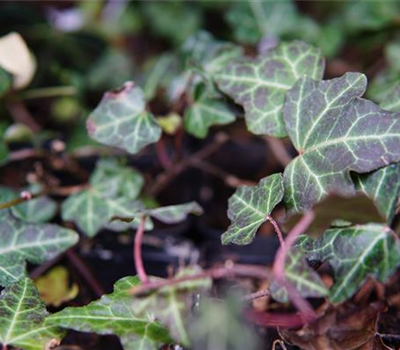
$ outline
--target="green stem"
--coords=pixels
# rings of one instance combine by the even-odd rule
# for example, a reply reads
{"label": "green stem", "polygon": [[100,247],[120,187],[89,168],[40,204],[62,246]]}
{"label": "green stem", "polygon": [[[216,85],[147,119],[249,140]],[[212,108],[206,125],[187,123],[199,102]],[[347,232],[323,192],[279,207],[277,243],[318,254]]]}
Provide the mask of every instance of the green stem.
{"label": "green stem", "polygon": [[44,98],[64,96],[73,96],[77,94],[77,89],[73,86],[60,86],[56,87],[48,87],[44,88],[32,89],[20,94],[20,98],[23,99],[33,99]]}
{"label": "green stem", "polygon": [[44,190],[35,194],[32,194],[28,196],[22,196],[11,200],[7,202],[3,203],[0,204],[0,210],[12,207],[22,203],[39,197],[45,194]]}

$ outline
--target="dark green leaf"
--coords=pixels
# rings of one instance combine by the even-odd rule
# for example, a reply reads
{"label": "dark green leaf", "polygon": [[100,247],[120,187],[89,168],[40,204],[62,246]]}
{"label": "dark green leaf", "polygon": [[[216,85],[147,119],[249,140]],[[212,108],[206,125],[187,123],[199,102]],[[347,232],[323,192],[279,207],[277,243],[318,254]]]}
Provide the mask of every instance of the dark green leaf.
{"label": "dark green leaf", "polygon": [[[315,214],[315,218],[308,228],[307,230],[307,234],[312,237],[318,237],[327,229],[328,229],[335,220],[341,220],[354,224],[381,223],[386,223],[386,218],[380,214],[372,199],[361,193],[354,196],[346,197],[334,194],[330,194],[320,202],[314,205],[312,209]],[[289,230],[295,226],[302,217],[304,215],[296,213],[290,217],[284,227]]]}
{"label": "dark green leaf", "polygon": [[238,188],[233,196],[229,199],[228,206],[228,216],[231,221],[231,224],[226,232],[222,236],[222,243],[225,244],[233,243],[243,245],[251,243],[259,227],[267,220],[267,216],[271,213],[275,206],[282,200],[284,191],[281,174],[274,174],[261,180],[257,186],[242,186]]}
{"label": "dark green leaf", "polygon": [[23,222],[15,218],[8,209],[0,210],[0,285],[4,286],[17,281],[24,276],[26,261],[36,264],[39,264],[51,259],[77,243],[79,237],[74,231],[63,228],[56,225],[44,224],[32,224]]}
{"label": "dark green leaf", "polygon": [[301,42],[282,43],[274,50],[268,51],[265,55],[254,60],[247,58],[239,62],[230,64],[227,68],[216,75],[216,82],[221,90],[244,107],[247,126],[250,131],[256,134],[268,134],[283,138],[287,134],[282,117],[282,109],[286,93],[300,77],[305,76],[315,79],[321,79],[324,67],[324,62],[319,50]]}
{"label": "dark green leaf", "polygon": [[301,211],[311,207],[329,193],[335,193],[348,196],[355,193],[355,187],[349,172],[365,173],[400,160],[400,150],[398,146],[400,139],[400,114],[383,110],[372,102],[359,97],[365,92],[366,84],[366,77],[358,73],[348,73],[339,78],[320,82],[307,78],[301,78],[287,94],[284,110],[284,118],[287,130],[291,139],[299,154],[288,166],[284,171],[285,199],[286,205],[290,211]]}
{"label": "dark green leaf", "polygon": [[354,295],[361,285],[364,283],[368,276],[373,276],[378,280],[384,282],[389,278],[399,264],[400,258],[400,245],[397,238],[394,234],[387,226],[375,224],[356,226],[328,230],[319,238],[314,240],[303,236],[299,244],[304,250],[308,259],[314,261],[327,262],[332,266],[334,273],[334,284],[331,288],[329,294],[330,300],[334,303],[342,302]]}
{"label": "dark green leaf", "polygon": [[12,76],[2,68],[0,66],[0,97],[7,93],[8,91],[11,87],[12,81]]}
{"label": "dark green leaf", "polygon": [[0,341],[4,348],[11,345],[11,346],[25,350],[39,350],[48,349],[47,345],[54,344],[58,344],[60,339],[64,334],[59,327],[46,324],[46,318],[48,315],[44,304],[41,300],[33,282],[28,278],[24,278],[19,281],[5,288],[0,295]]}
{"label": "dark green leaf", "polygon": [[130,153],[135,154],[148,145],[159,140],[161,133],[161,129],[156,120],[150,113],[145,110],[145,103],[143,93],[141,89],[133,86],[133,82],[127,82],[121,89],[105,93],[104,97],[98,106],[92,113],[87,121],[87,127],[89,134],[94,140],[107,145],[122,148]]}
{"label": "dark green leaf", "polygon": [[[328,291],[325,285],[316,271],[311,268],[306,261],[304,253],[301,249],[294,247],[290,251],[285,262],[285,279],[293,285],[304,298],[311,297],[322,297],[328,294]],[[288,297],[286,288],[282,287],[273,280],[270,287],[271,294],[274,299],[281,302],[288,302]]]}

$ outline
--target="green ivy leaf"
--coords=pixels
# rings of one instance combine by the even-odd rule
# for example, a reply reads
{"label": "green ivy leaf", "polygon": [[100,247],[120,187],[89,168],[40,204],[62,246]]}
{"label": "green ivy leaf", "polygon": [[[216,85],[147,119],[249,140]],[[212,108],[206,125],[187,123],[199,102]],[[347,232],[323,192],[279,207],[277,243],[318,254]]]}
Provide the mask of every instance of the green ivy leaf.
{"label": "green ivy leaf", "polygon": [[113,219],[122,221],[129,222],[142,216],[149,216],[162,222],[166,224],[175,224],[181,222],[185,220],[189,214],[201,215],[204,212],[200,205],[196,202],[192,201],[187,203],[176,205],[166,206],[158,208],[152,209],[147,209],[139,208],[135,211],[134,209],[128,216],[115,215]]}
{"label": "green ivy leaf", "polygon": [[293,28],[297,22],[298,17],[296,9],[292,1],[288,0],[270,1],[248,1],[235,2],[230,8],[226,15],[227,20],[233,31],[233,36],[240,42],[244,43],[255,44],[265,36],[277,38],[286,33],[293,30]]}
{"label": "green ivy leaf", "polygon": [[7,93],[10,88],[11,88],[12,82],[12,76],[6,71],[2,68],[0,66],[0,97]]}
{"label": "green ivy leaf", "polygon": [[365,173],[400,160],[400,150],[398,146],[400,139],[400,121],[399,114],[383,110],[373,103],[359,97],[365,92],[366,84],[366,77],[359,73],[348,73],[341,77],[321,82],[306,78],[301,78],[287,94],[283,115],[287,130],[292,141],[299,154],[288,166],[284,172],[285,196],[285,203],[290,211],[301,211],[309,208],[330,192],[349,196],[355,193],[355,187],[349,172]]}
{"label": "green ivy leaf", "polygon": [[[317,272],[310,267],[307,262],[303,251],[297,247],[293,247],[290,251],[285,262],[285,277],[287,281],[291,283],[304,298],[313,297],[322,297],[328,294],[328,290],[323,282]],[[274,281],[271,283],[270,290],[271,294],[274,299],[281,302],[288,302],[288,295],[286,289]]]}
{"label": "green ivy leaf", "polygon": [[[127,216],[131,215],[132,211],[143,209],[143,205],[137,199],[143,186],[144,181],[142,175],[134,169],[120,165],[116,160],[108,159],[103,159],[97,163],[96,168],[92,174],[90,180],[90,188],[72,195],[65,200],[62,205],[62,220],[75,222],[82,231],[90,237],[94,237],[102,228],[106,227],[115,231],[121,231],[130,228],[136,228],[140,222],[137,217],[131,224],[111,222],[111,219],[115,216]],[[150,220],[146,221],[146,229],[152,229],[152,224]]]}
{"label": "green ivy leaf", "polygon": [[39,264],[51,259],[77,243],[78,239],[78,235],[73,231],[50,224],[32,224],[23,222],[15,218],[8,209],[0,210],[0,285],[4,286],[17,281],[25,275],[25,260],[35,264]]}
{"label": "green ivy leaf", "polygon": [[228,42],[225,42],[217,40],[209,33],[205,31],[201,31],[190,37],[182,46],[181,50],[186,60],[189,67],[197,69],[201,74],[210,77],[225,67],[228,63],[242,55],[243,51],[240,47]]}
{"label": "green ivy leaf", "polygon": [[227,68],[216,75],[216,82],[221,90],[244,107],[246,123],[249,130],[255,134],[268,134],[283,138],[287,134],[282,117],[282,110],[286,93],[296,82],[300,77],[305,76],[315,79],[321,79],[324,68],[324,61],[319,50],[302,42],[296,41],[282,44],[275,49],[268,52],[263,57],[259,57],[255,60],[247,58],[239,62],[230,64]]}
{"label": "green ivy leaf", "polygon": [[388,93],[386,97],[380,104],[381,107],[386,110],[396,112],[400,112],[400,84],[398,84],[393,90]]}
{"label": "green ivy leaf", "polygon": [[92,112],[87,121],[87,127],[89,134],[94,140],[107,145],[122,148],[130,153],[135,154],[148,145],[157,141],[161,136],[161,129],[153,115],[145,110],[145,103],[143,91],[139,88],[133,86],[133,82],[127,82],[121,89],[105,93],[102,100],[96,109]]}
{"label": "green ivy leaf", "polygon": [[185,317],[190,308],[191,298],[190,292],[200,288],[209,287],[210,281],[197,281],[164,288],[145,297],[133,297],[130,293],[134,287],[138,287],[140,283],[138,277],[125,277],[116,283],[112,294],[106,295],[86,306],[78,308],[69,307],[51,316],[48,321],[52,324],[80,331],[104,334],[114,334],[120,337],[125,350],[158,350],[160,345],[176,342],[188,346],[189,342],[186,330]]}
{"label": "green ivy leaf", "polygon": [[204,138],[207,136],[209,128],[214,125],[225,125],[235,121],[235,115],[226,104],[221,99],[210,98],[205,95],[203,95],[186,110],[184,118],[184,125],[187,132],[192,135],[198,138]]}
{"label": "green ivy leaf", "polygon": [[267,219],[267,215],[269,215],[277,204],[282,200],[284,192],[281,174],[275,174],[262,179],[257,186],[242,186],[237,189],[233,196],[229,199],[228,206],[228,217],[231,221],[231,224],[226,232],[222,236],[222,244],[226,244],[233,243],[241,245],[245,245],[252,242],[258,229]]}
{"label": "green ivy leaf", "polygon": [[[27,201],[15,206],[11,207],[10,209],[13,215],[17,218],[23,221],[33,223],[44,223],[49,221],[53,218],[57,211],[57,206],[56,202],[49,197],[45,196],[40,196],[40,197]],[[0,186],[0,200],[6,202],[20,197],[18,192],[4,186]],[[26,189],[32,193],[38,193],[41,189],[41,185],[33,185]]]}
{"label": "green ivy leaf", "polygon": [[64,332],[57,326],[47,324],[46,319],[48,315],[44,304],[41,300],[33,282],[28,278],[24,278],[19,281],[5,288],[0,295],[0,341],[4,348],[11,345],[11,346],[25,350],[44,350],[51,343],[54,345],[59,343],[59,340],[64,336]]}
{"label": "green ivy leaf", "polygon": [[389,278],[399,264],[400,258],[400,245],[397,238],[394,234],[387,226],[376,224],[357,226],[327,230],[320,238],[314,240],[307,237],[302,237],[299,244],[304,250],[308,259],[313,261],[328,262],[333,268],[335,281],[329,292],[329,297],[332,303],[337,303],[344,301],[353,296],[362,284],[364,283],[368,276],[372,276],[378,280],[384,282]]}

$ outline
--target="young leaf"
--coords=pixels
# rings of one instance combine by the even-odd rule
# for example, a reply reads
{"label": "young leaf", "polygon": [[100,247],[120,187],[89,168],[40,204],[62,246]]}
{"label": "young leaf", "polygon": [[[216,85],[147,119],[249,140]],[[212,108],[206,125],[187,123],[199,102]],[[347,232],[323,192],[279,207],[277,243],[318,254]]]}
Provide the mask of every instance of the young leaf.
{"label": "young leaf", "polygon": [[87,128],[90,136],[95,140],[106,145],[113,146],[124,149],[130,153],[135,154],[148,145],[159,140],[161,133],[161,129],[153,115],[145,110],[145,103],[143,91],[139,88],[133,86],[133,82],[127,82],[121,89],[105,93],[98,107],[92,112],[87,121]]}
{"label": "young leaf", "polygon": [[186,110],[184,118],[184,124],[186,131],[190,134],[199,138],[204,138],[207,136],[209,128],[214,125],[223,125],[231,123],[235,120],[235,115],[224,102],[218,99],[202,96],[196,101]]}
{"label": "young leaf", "polygon": [[[375,202],[382,215],[384,215],[390,224],[393,220],[400,190],[400,162],[377,170],[368,174],[355,174],[355,180],[356,188],[371,197]],[[390,111],[400,112],[400,85],[395,90],[390,93],[387,97],[380,105],[383,108]]]}
{"label": "young leaf", "polygon": [[242,186],[237,189],[233,196],[229,199],[228,206],[228,216],[231,221],[231,224],[226,232],[222,236],[222,244],[226,244],[233,243],[241,245],[249,244],[253,240],[258,229],[267,219],[267,215],[269,215],[277,204],[282,200],[284,192],[281,174],[274,174],[263,179],[255,186]]}
{"label": "young leaf", "polygon": [[299,244],[304,250],[308,259],[314,261],[329,262],[333,269],[335,282],[329,292],[329,298],[334,303],[338,303],[344,301],[354,295],[360,286],[364,283],[368,276],[373,276],[378,280],[384,282],[388,279],[395,270],[399,264],[400,258],[400,245],[397,238],[394,234],[387,226],[375,224],[356,226],[328,230],[319,238],[314,240],[307,237],[302,237]]}
{"label": "young leaf", "polygon": [[[126,216],[130,216],[132,212],[142,207],[140,202],[131,200],[124,197],[112,198],[107,197],[95,187],[93,187],[68,197],[64,202],[62,206],[62,217],[64,221],[74,221],[82,231],[89,237],[94,237],[103,227],[107,226],[113,217],[118,216],[124,217]],[[149,221],[146,224],[146,229],[151,229],[153,224]],[[138,223],[138,219],[133,222],[133,227],[137,227]],[[113,229],[114,225],[109,226],[109,228]]]}
{"label": "young leaf", "polygon": [[145,209],[139,208],[135,211],[131,212],[128,216],[115,215],[113,219],[116,220],[120,220],[126,222],[130,222],[137,218],[141,216],[149,216],[154,218],[164,223],[169,224],[175,224],[181,222],[185,220],[189,214],[201,215],[204,212],[200,205],[196,202],[193,201],[183,204],[167,206],[153,209]]}
{"label": "young leaf", "polygon": [[[313,206],[313,211],[315,214],[314,220],[307,229],[307,235],[314,237],[318,237],[327,229],[328,229],[335,220],[342,220],[352,224],[382,223],[386,223],[385,216],[381,215],[374,203],[374,201],[364,194],[360,193],[351,197],[345,197],[334,194],[330,194],[320,202]],[[291,216],[285,224],[285,227],[288,231],[294,227],[302,217],[304,215],[296,213]]]}
{"label": "young leaf", "polygon": [[74,231],[50,224],[32,224],[23,222],[15,218],[8,209],[0,210],[0,285],[5,286],[18,280],[25,275],[25,260],[35,264],[39,264],[51,259],[77,243],[79,237]]}
{"label": "young leaf", "polygon": [[284,173],[285,195],[285,203],[290,211],[301,211],[309,208],[330,192],[346,195],[351,195],[355,193],[355,187],[349,172],[365,173],[400,160],[400,149],[398,145],[400,138],[400,114],[383,110],[370,101],[360,98],[366,87],[366,77],[359,73],[348,73],[339,78],[320,82],[307,78],[301,78],[287,94],[283,113],[287,130],[291,139],[299,154],[288,166]]}
{"label": "young leaf", "polygon": [[116,283],[112,294],[106,295],[86,306],[78,308],[69,307],[51,316],[49,320],[51,324],[86,332],[93,332],[101,334],[114,334],[120,337],[125,350],[158,350],[160,345],[178,342],[187,346],[189,342],[185,327],[184,315],[190,310],[190,291],[205,287],[205,281],[197,281],[180,285],[168,287],[144,297],[134,297],[129,293],[133,288],[140,285],[139,279],[135,277],[125,277]]}
{"label": "young leaf", "polygon": [[319,50],[299,41],[282,44],[275,49],[270,51],[264,56],[254,60],[247,58],[239,62],[230,64],[226,69],[216,74],[216,81],[219,88],[238,103],[244,107],[247,126],[249,130],[255,134],[267,134],[282,137],[288,135],[281,115],[286,93],[302,75],[321,80],[324,68],[324,61]]}
{"label": "young leaf", "polygon": [[296,8],[291,0],[267,1],[254,1],[248,0],[233,3],[228,12],[226,18],[232,29],[234,37],[240,42],[244,43],[255,44],[265,36],[273,38],[277,38],[286,33],[293,30],[297,23],[298,16]]}
{"label": "young leaf", "polygon": [[188,65],[200,71],[201,75],[205,75],[211,77],[217,72],[224,68],[228,63],[242,55],[243,51],[240,47],[227,42],[218,41],[209,33],[205,31],[201,31],[187,40],[183,45],[181,49],[182,52],[187,61]]}
{"label": "young leaf", "polygon": [[19,281],[5,288],[0,295],[0,342],[5,350],[7,346],[11,346],[25,350],[40,350],[47,349],[49,344],[57,345],[60,339],[64,336],[64,332],[57,326],[47,324],[45,319],[49,316],[44,306],[33,283],[29,278],[24,278]]}
{"label": "young leaf", "polygon": [[[311,297],[322,297],[328,294],[328,290],[323,282],[317,272],[312,269],[308,264],[305,258],[304,252],[300,249],[294,246],[290,251],[285,262],[285,277],[287,281],[291,283],[304,298]],[[281,302],[288,302],[288,297],[286,288],[282,287],[277,283],[273,281],[271,284],[270,289],[271,294],[274,299]]]}

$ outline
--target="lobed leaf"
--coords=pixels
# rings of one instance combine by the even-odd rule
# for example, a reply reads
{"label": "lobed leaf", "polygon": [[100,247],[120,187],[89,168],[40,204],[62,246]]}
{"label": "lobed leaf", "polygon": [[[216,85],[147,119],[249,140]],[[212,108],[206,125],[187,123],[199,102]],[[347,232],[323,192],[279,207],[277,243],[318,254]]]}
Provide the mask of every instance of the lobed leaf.
{"label": "lobed leaf", "polygon": [[0,342],[5,350],[8,345],[25,350],[41,350],[49,348],[49,344],[57,345],[62,337],[64,336],[64,332],[57,326],[47,324],[46,320],[48,316],[44,303],[42,302],[36,289],[32,281],[28,278],[22,278],[21,280],[5,288],[0,295]]}
{"label": "lobed leaf", "polygon": [[300,79],[287,94],[284,110],[284,118],[287,130],[292,141],[299,154],[288,166],[284,172],[285,202],[289,210],[298,212],[309,208],[331,192],[349,196],[355,193],[355,187],[349,172],[365,173],[400,160],[400,149],[398,145],[400,138],[400,114],[386,111],[370,101],[360,98],[366,87],[366,77],[359,73],[348,73],[339,78],[319,82],[305,77]]}
{"label": "lobed leaf", "polygon": [[332,266],[334,273],[334,283],[329,292],[329,299],[334,303],[339,303],[353,296],[369,275],[384,283],[394,272],[399,265],[400,257],[400,245],[398,240],[393,233],[387,226],[376,224],[369,224],[328,230],[319,239],[311,239],[307,237],[302,237],[299,244],[305,252],[308,259],[314,261],[327,262]]}
{"label": "lobed leaf", "polygon": [[284,192],[281,174],[274,174],[263,179],[255,186],[242,186],[237,189],[233,196],[229,199],[228,206],[228,218],[232,221],[226,232],[222,236],[222,244],[226,244],[233,243],[241,245],[249,244],[253,240],[258,229],[267,219],[267,217],[278,203],[282,200]]}
{"label": "lobed leaf", "polygon": [[127,82],[121,89],[105,93],[100,103],[87,119],[87,127],[89,134],[94,140],[107,145],[124,149],[130,153],[135,154],[148,145],[157,141],[161,136],[161,129],[153,115],[145,110],[145,103],[143,91],[139,88],[133,86],[133,82]]}
{"label": "lobed leaf", "polygon": [[[328,290],[317,272],[309,266],[306,260],[304,252],[300,249],[294,246],[288,253],[285,263],[285,277],[287,281],[291,283],[304,298],[313,297],[322,297],[328,294]],[[288,302],[288,295],[285,287],[281,287],[277,282],[273,281],[270,286],[270,291],[273,298],[278,301],[283,302]]]}
{"label": "lobed leaf", "polygon": [[78,235],[73,231],[53,224],[36,224],[26,223],[19,220],[12,215],[9,209],[0,210],[0,285],[4,286],[19,280],[25,275],[25,269],[26,261],[36,264],[39,264],[51,259],[77,243],[78,239]]}
{"label": "lobed leaf", "polygon": [[106,295],[86,306],[77,308],[69,307],[51,316],[49,320],[50,324],[58,325],[63,327],[86,332],[93,332],[101,334],[114,334],[120,337],[125,350],[158,350],[160,345],[176,342],[188,346],[189,340],[186,329],[185,319],[189,311],[192,298],[190,293],[200,288],[209,287],[210,282],[206,280],[194,281],[180,285],[165,287],[144,297],[134,297],[130,294],[140,283],[138,277],[125,277],[116,283],[112,294]]}
{"label": "lobed leaf", "polygon": [[283,43],[273,50],[269,51],[263,56],[254,60],[247,58],[239,62],[230,64],[227,68],[217,74],[215,79],[218,86],[222,91],[244,107],[247,128],[255,134],[268,134],[283,138],[287,134],[282,117],[282,108],[284,104],[286,92],[293,86],[300,77],[305,76],[315,79],[321,79],[324,68],[324,61],[319,50],[302,42],[295,41],[288,43]]}

